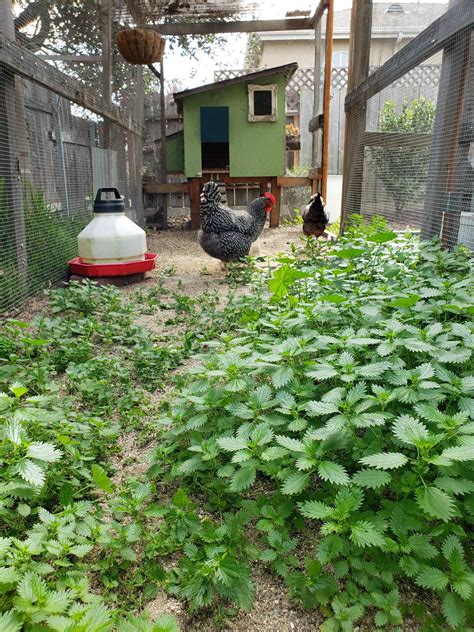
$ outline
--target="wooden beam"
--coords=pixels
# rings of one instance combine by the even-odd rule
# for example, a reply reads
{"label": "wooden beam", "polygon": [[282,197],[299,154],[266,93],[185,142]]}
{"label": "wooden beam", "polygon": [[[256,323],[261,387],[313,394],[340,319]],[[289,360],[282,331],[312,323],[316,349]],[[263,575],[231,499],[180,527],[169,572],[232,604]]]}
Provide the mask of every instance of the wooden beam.
{"label": "wooden beam", "polygon": [[324,13],[327,8],[329,4],[329,0],[320,0],[320,1],[316,9],[314,14],[310,17],[311,24],[315,29],[320,22]]}
{"label": "wooden beam", "polygon": [[[343,185],[340,228],[340,232],[343,232],[346,219],[350,213],[359,213],[361,205],[364,146],[362,142],[362,137],[365,132],[367,103],[364,101],[346,113],[344,144],[343,175]],[[356,86],[364,82],[368,78],[371,41],[372,17],[372,0],[353,0],[351,16],[349,54],[348,90],[349,92]]]}
{"label": "wooden beam", "polygon": [[190,182],[182,183],[165,183],[152,181],[148,181],[143,183],[143,191],[146,193],[189,193],[190,189]]}
{"label": "wooden beam", "polygon": [[[111,0],[101,0],[100,7],[101,38],[102,42],[102,96],[103,100],[106,105],[111,105],[112,91],[112,5]],[[108,125],[103,125],[103,145],[105,149],[111,149],[110,129]]]}
{"label": "wooden beam", "polygon": [[281,203],[281,188],[278,184],[276,176],[272,180],[272,191],[271,191],[275,198],[275,202],[270,213],[269,224],[271,228],[279,227],[280,223]]}
{"label": "wooden beam", "polygon": [[329,159],[329,137],[330,115],[331,92],[332,70],[333,31],[334,23],[334,0],[328,0],[328,6],[326,26],[325,45],[324,93],[323,94],[323,138],[322,169],[321,192],[323,198],[326,199],[327,195],[327,182]]}
{"label": "wooden beam", "polygon": [[92,63],[102,63],[103,61],[102,56],[96,55],[86,55],[64,54],[36,54],[36,58],[43,60],[56,61],[69,62]]}
{"label": "wooden beam", "polygon": [[432,140],[432,134],[416,133],[380,132],[364,132],[361,136],[361,143],[365,146],[372,146],[396,148],[398,147],[418,149],[423,148],[430,147]]}
{"label": "wooden beam", "polygon": [[[26,231],[24,205],[26,191],[23,186],[24,182],[30,183],[32,179],[30,169],[30,150],[21,81],[6,68],[0,65],[0,138],[1,147],[0,156],[0,179],[3,183],[3,197],[1,201],[5,207],[7,215],[11,215],[14,243],[16,268],[19,274],[18,290],[20,294],[27,286],[28,276]],[[15,31],[11,0],[0,0],[0,23],[3,36],[9,44],[15,45]]]}
{"label": "wooden beam", "polygon": [[101,96],[95,91],[83,85],[80,81],[73,79],[27,50],[13,42],[6,39],[4,35],[0,33],[0,63],[12,72],[33,82],[75,103],[136,134],[141,135],[141,127],[122,114],[116,106],[111,104],[104,104]]}
{"label": "wooden beam", "polygon": [[269,20],[235,21],[218,21],[204,22],[206,21],[183,23],[146,24],[146,28],[152,29],[158,31],[161,35],[168,36],[193,35],[206,35],[220,33],[244,33],[274,31],[303,30],[309,30],[315,28],[311,18],[300,18],[292,18]]}
{"label": "wooden beam", "polygon": [[200,179],[192,179],[190,182],[190,192],[191,214],[191,228],[195,230],[200,227],[200,203],[201,181]]}
{"label": "wooden beam", "polygon": [[[163,57],[160,60],[160,141],[160,165],[161,179],[162,183],[167,183],[167,167],[166,144],[166,108],[165,85],[164,64]],[[168,201],[167,194],[163,194],[161,199],[162,203],[162,222],[163,228],[168,228]]]}
{"label": "wooden beam", "polygon": [[282,187],[312,187],[313,180],[308,177],[286,176],[277,176],[277,186]]}
{"label": "wooden beam", "polygon": [[[455,168],[455,160],[459,137],[464,96],[469,75],[470,31],[464,31],[456,40],[449,43],[444,50],[438,92],[437,106],[433,132],[429,170],[427,180],[421,231],[422,238],[427,239],[439,236],[443,225],[443,217],[446,212],[450,213],[454,210],[451,204],[451,174]],[[448,235],[454,233],[456,224],[447,217],[444,232],[445,243]],[[451,0],[447,14],[464,6],[463,0]],[[470,7],[474,9],[474,2]]]}
{"label": "wooden beam", "polygon": [[[315,24],[314,39],[314,69],[313,92],[313,116],[309,124],[309,131],[312,132],[311,157],[311,164],[313,168],[319,168],[321,165],[321,135],[320,128],[316,129],[316,127],[312,129],[312,122],[321,118],[321,81],[322,61],[321,56],[322,28],[321,19]],[[313,192],[316,192],[315,187],[313,187]]]}
{"label": "wooden beam", "polygon": [[[395,54],[369,77],[348,93],[345,100],[345,110],[349,111],[362,101],[366,101],[398,79],[412,69],[442,49],[455,37],[459,37],[464,33],[468,33],[474,23],[474,2],[470,0],[461,0],[436,20],[417,36],[406,44],[400,51]],[[363,43],[362,37],[359,43]]]}

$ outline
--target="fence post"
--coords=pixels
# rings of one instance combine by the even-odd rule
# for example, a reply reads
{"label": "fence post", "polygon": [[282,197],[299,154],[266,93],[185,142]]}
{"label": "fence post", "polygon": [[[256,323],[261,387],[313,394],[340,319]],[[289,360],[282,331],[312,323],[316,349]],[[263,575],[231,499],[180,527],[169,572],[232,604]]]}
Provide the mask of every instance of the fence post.
{"label": "fence post", "polygon": [[[421,228],[421,235],[423,239],[430,239],[440,235],[445,212],[449,212],[447,205],[455,168],[455,160],[458,143],[465,88],[469,90],[468,71],[470,65],[468,61],[471,40],[470,33],[466,32],[459,38],[455,38],[444,48],[439,87],[437,105],[433,134],[430,163],[428,174],[424,207]],[[447,232],[444,236],[445,241],[449,232],[452,236],[455,231],[455,226],[459,227],[459,222],[454,222],[447,221]],[[461,3],[463,0],[451,0],[449,4],[449,10]]]}
{"label": "fence post", "polygon": [[[0,141],[3,145],[0,149],[0,177],[4,182],[2,203],[8,206],[10,198],[13,218],[15,241],[16,263],[18,271],[25,284],[27,280],[27,250],[22,179],[30,174],[28,164],[29,145],[26,124],[25,110],[23,100],[21,80],[5,68],[0,67]],[[11,0],[0,0],[0,29],[4,37],[13,42],[15,41],[15,29],[14,25]]]}
{"label": "fence post", "polygon": [[[367,100],[346,112],[346,119],[344,149],[343,186],[341,217],[340,227],[342,232],[348,213],[361,212],[361,205],[363,174],[364,147],[362,143],[362,136],[365,131],[366,124]],[[348,94],[368,77],[369,71],[370,48],[372,20],[372,0],[354,0],[351,15],[348,86],[347,90]],[[362,166],[360,171],[355,169],[356,165]]]}

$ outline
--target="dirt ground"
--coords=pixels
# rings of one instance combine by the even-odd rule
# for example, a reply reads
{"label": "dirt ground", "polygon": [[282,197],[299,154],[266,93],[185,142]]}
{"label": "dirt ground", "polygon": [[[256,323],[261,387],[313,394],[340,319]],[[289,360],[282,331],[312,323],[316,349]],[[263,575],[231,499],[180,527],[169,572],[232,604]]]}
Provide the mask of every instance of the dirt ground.
{"label": "dirt ground", "polygon": [[[175,278],[183,283],[183,291],[187,291],[192,295],[201,292],[207,288],[216,289],[216,282],[222,281],[225,277],[225,272],[221,262],[208,256],[200,247],[197,238],[197,232],[183,229],[175,229],[166,231],[154,231],[148,234],[147,238],[149,251],[154,252],[158,254],[156,271],[151,273],[151,278],[172,265],[176,270]],[[298,243],[303,234],[300,226],[287,226],[276,228],[266,228],[257,242],[261,256],[275,255],[289,250],[292,243]]]}

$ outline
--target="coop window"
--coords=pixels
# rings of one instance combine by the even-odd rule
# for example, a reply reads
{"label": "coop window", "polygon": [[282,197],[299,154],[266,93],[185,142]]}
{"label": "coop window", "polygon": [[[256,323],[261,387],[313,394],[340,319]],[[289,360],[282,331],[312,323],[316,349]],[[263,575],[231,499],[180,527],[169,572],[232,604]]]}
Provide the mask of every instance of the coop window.
{"label": "coop window", "polygon": [[248,85],[249,103],[249,114],[248,118],[250,122],[267,121],[277,121],[277,85],[271,84],[269,85]]}

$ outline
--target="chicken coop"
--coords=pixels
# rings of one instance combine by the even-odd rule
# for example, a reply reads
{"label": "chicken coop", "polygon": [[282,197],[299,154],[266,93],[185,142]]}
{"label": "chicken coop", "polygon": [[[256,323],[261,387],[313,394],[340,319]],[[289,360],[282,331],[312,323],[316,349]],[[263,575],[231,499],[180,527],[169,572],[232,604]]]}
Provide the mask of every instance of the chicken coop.
{"label": "chicken coop", "polygon": [[[270,186],[274,190],[278,188],[277,176],[284,176],[286,143],[285,126],[285,88],[297,68],[296,62],[285,65],[202,86],[174,94],[174,98],[183,117],[183,131],[167,141],[167,164],[173,165],[189,179],[193,190],[209,179],[218,179],[230,182],[241,182],[258,183],[262,193]],[[199,211],[199,206],[192,204],[192,219]]]}

